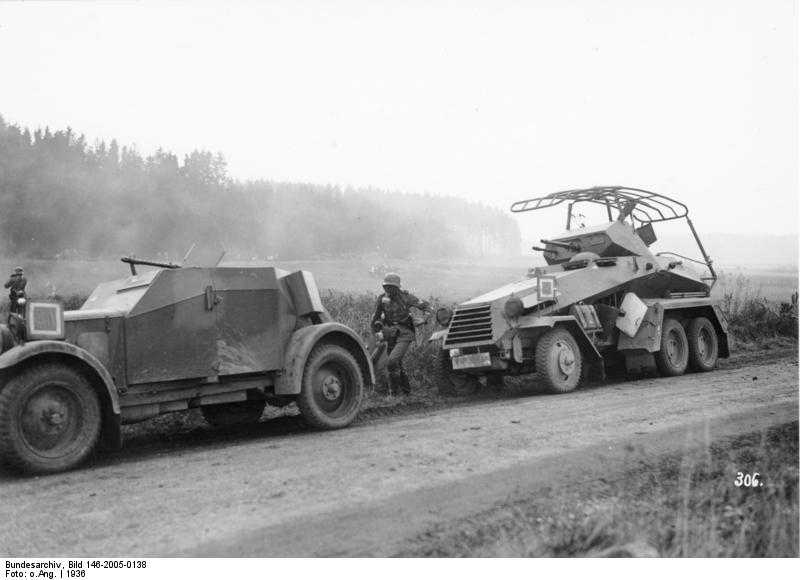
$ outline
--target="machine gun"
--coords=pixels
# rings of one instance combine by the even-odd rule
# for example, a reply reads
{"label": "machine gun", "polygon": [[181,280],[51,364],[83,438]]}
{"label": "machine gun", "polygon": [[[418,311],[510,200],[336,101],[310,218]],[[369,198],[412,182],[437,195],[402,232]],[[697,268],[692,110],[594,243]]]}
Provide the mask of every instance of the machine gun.
{"label": "machine gun", "polygon": [[143,260],[132,256],[120,258],[122,262],[129,264],[132,276],[137,276],[136,265],[145,265],[163,268],[176,269],[181,267],[180,265],[169,262],[160,262],[149,260]]}

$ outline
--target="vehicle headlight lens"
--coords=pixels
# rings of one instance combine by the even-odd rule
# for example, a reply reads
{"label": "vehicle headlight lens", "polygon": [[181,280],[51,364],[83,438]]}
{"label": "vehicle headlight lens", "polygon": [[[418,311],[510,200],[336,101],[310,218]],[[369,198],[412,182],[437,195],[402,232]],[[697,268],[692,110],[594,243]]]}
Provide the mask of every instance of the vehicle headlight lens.
{"label": "vehicle headlight lens", "polygon": [[449,350],[450,359],[455,357],[460,356],[460,349],[456,348]]}
{"label": "vehicle headlight lens", "polygon": [[436,319],[439,324],[443,326],[448,326],[451,320],[452,316],[452,312],[449,308],[443,307],[436,310]]}
{"label": "vehicle headlight lens", "polygon": [[504,306],[504,311],[507,317],[511,318],[515,318],[521,316],[524,311],[524,306],[522,300],[518,297],[512,295],[506,302]]}

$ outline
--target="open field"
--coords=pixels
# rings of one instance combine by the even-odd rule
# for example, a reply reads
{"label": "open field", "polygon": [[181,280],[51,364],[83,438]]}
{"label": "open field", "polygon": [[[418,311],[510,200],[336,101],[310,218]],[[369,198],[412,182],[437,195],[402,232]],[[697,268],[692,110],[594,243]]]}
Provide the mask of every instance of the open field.
{"label": "open field", "polygon": [[714,295],[720,297],[729,292],[749,292],[755,296],[759,296],[771,301],[777,302],[788,301],[791,294],[798,290],[798,273],[796,269],[768,269],[734,267],[721,270],[719,279],[714,289]]}
{"label": "open field", "polygon": [[[253,264],[274,266],[288,270],[305,269],[312,271],[321,289],[333,289],[344,292],[379,292],[383,273],[371,273],[370,269],[377,266],[384,266],[383,271],[396,271],[403,277],[405,286],[422,297],[445,296],[454,301],[461,300],[523,276],[526,270],[524,263],[500,265],[493,264],[405,261],[393,261],[386,264],[379,260],[355,259],[343,260],[272,262],[230,262],[234,264]],[[29,295],[34,296],[88,294],[98,283],[129,275],[128,266],[116,260],[43,260],[31,259],[15,261],[9,258],[0,258],[0,274],[9,273],[18,263],[24,267],[29,283]]]}
{"label": "open field", "polygon": [[[421,297],[435,296],[447,301],[460,301],[523,277],[535,260],[521,257],[513,260],[501,261],[484,260],[467,263],[457,263],[445,261],[406,261],[396,260],[386,263],[379,259],[355,258],[349,259],[261,262],[289,270],[306,269],[313,272],[321,289],[330,289],[346,292],[379,292],[383,271],[391,270],[399,273],[404,280],[404,285]],[[25,267],[30,296],[69,296],[75,294],[86,295],[100,282],[126,276],[129,271],[127,265],[115,260],[66,260],[14,259],[0,256],[0,274],[10,273],[17,263]],[[713,293],[721,297],[725,292],[744,289],[772,301],[788,301],[789,297],[798,287],[798,272],[790,267],[763,269],[730,266],[720,270],[720,279]],[[231,262],[239,265],[246,262]]]}

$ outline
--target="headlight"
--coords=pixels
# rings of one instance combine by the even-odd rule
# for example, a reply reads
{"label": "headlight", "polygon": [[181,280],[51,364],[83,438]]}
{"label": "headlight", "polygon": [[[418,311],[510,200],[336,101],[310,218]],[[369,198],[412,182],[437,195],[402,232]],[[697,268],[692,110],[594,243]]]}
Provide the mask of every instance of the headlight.
{"label": "headlight", "polygon": [[451,320],[452,316],[452,312],[449,308],[443,307],[436,310],[436,319],[438,323],[442,326],[448,326]]}
{"label": "headlight", "polygon": [[27,302],[25,298],[23,297],[17,299],[17,303],[21,306],[24,306]]}
{"label": "headlight", "polygon": [[524,306],[522,301],[519,297],[511,296],[506,302],[504,306],[504,311],[507,317],[511,318],[515,318],[521,316],[524,311]]}
{"label": "headlight", "polygon": [[449,354],[450,358],[454,358],[455,357],[460,356],[460,349],[456,348],[449,350]]}

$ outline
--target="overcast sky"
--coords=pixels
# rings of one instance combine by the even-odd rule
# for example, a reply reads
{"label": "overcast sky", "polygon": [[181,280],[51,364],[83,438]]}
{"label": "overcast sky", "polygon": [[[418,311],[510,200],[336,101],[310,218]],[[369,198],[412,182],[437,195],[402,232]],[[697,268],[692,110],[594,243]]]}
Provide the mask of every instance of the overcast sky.
{"label": "overcast sky", "polygon": [[[688,202],[697,227],[707,232],[796,233],[798,198],[798,90],[796,2],[789,1],[566,1],[370,2],[229,2],[169,4],[158,2],[0,3],[0,113],[10,122],[28,126],[72,127],[92,139],[114,137],[146,154],[160,146],[182,154],[199,147],[224,153],[233,177],[316,182],[457,195],[502,206],[528,195],[598,184],[622,184],[653,189]],[[536,220],[524,220],[523,232],[529,235]]]}

